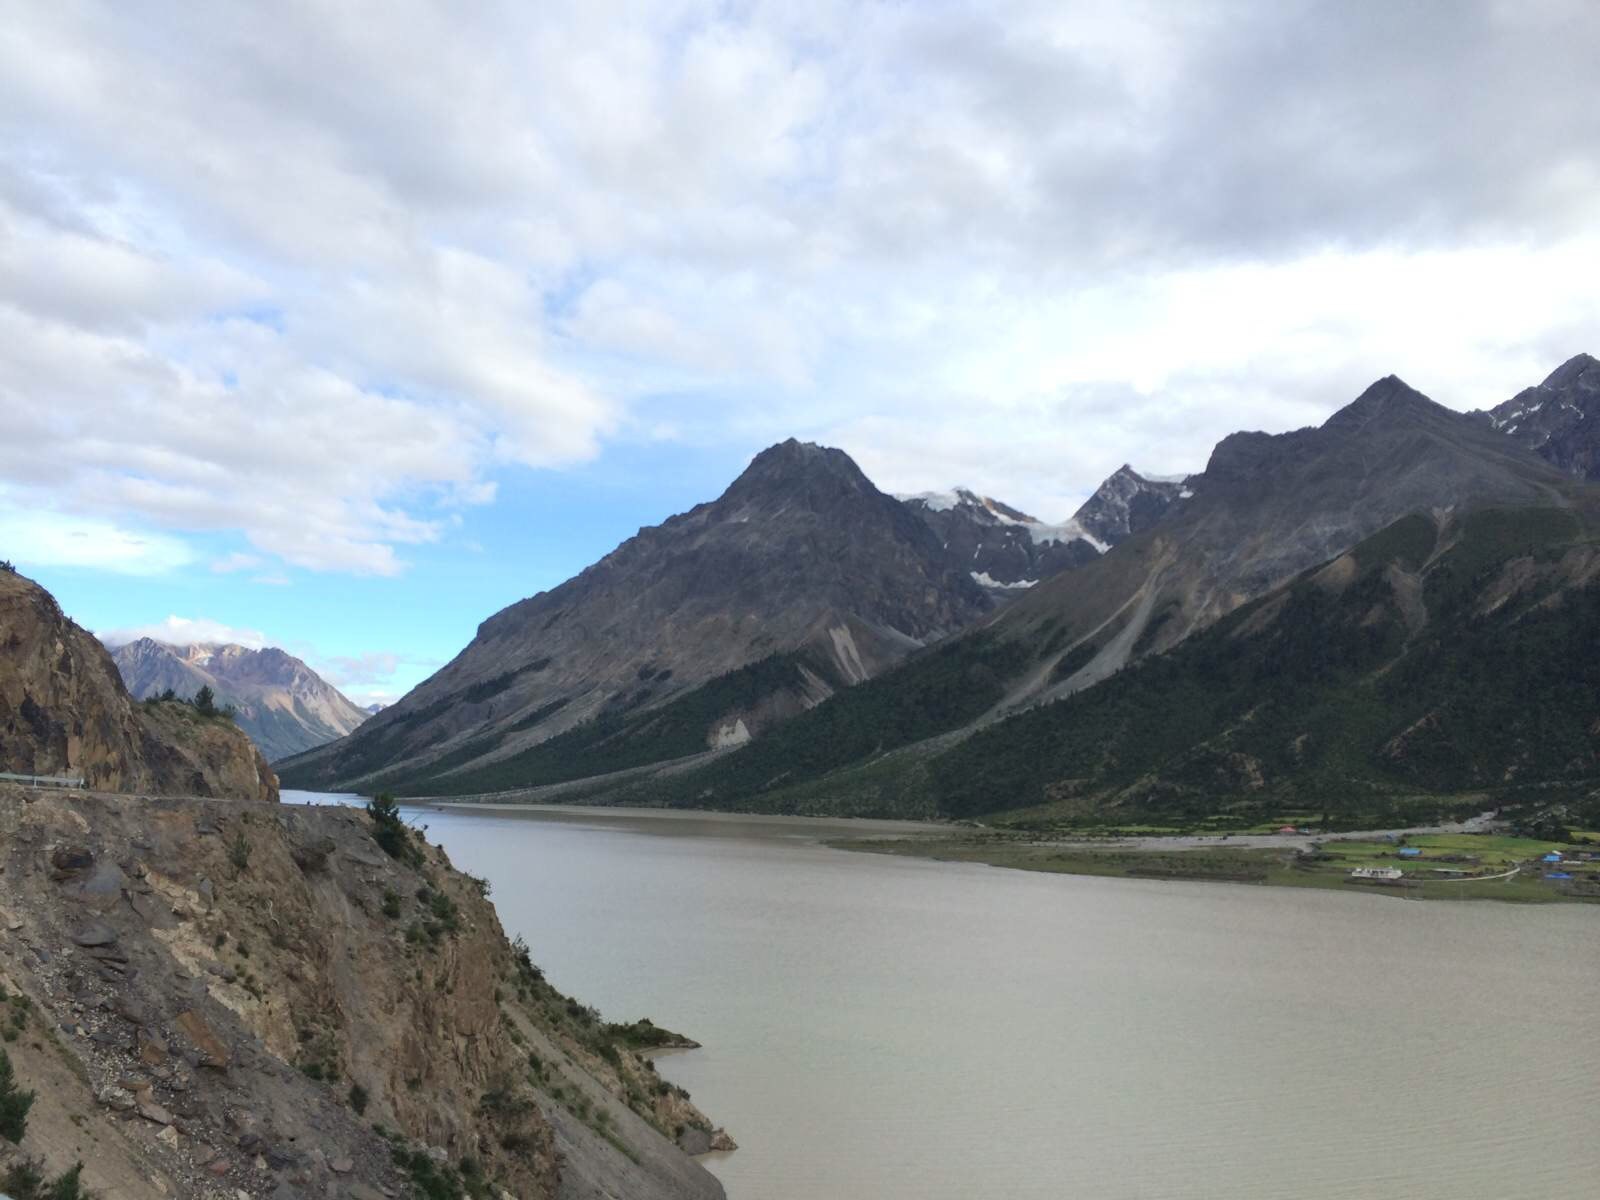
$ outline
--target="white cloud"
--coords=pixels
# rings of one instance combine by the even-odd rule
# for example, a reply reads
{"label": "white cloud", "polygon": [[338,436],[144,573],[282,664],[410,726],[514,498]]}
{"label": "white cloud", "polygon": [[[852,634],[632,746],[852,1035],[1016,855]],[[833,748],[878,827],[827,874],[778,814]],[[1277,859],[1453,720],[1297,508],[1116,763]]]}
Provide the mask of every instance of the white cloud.
{"label": "white cloud", "polygon": [[234,643],[253,649],[259,649],[269,644],[265,634],[257,630],[234,627],[209,618],[191,618],[169,615],[165,620],[150,624],[95,632],[101,641],[114,648],[142,638],[147,638],[173,645]]}
{"label": "white cloud", "polygon": [[210,568],[214,573],[227,574],[261,567],[264,561],[260,556],[241,552],[234,552],[211,561]]}
{"label": "white cloud", "polygon": [[752,442],[798,433],[841,441],[888,486],[916,488],[965,479],[1051,517],[1126,458],[1158,471],[1198,466],[1215,437],[1243,424],[1280,428],[1320,416],[1390,370],[1460,406],[1497,401],[1600,339],[1591,220],[1600,206],[1600,83],[1591,61],[1600,15],[1593,4],[1426,1],[1380,9],[1316,0],[1169,5],[1143,0],[928,5],[596,3],[473,10],[424,1],[255,7],[64,2],[20,7],[0,31],[0,474],[27,505],[168,532],[242,532],[256,557],[310,569],[397,574],[410,547],[449,536],[456,506],[492,502],[499,471],[582,466],[613,437]]}
{"label": "white cloud", "polygon": [[26,511],[0,495],[0,556],[23,566],[83,567],[130,575],[156,575],[187,565],[195,558],[188,546],[177,538],[114,524],[108,521],[40,510]]}
{"label": "white cloud", "polygon": [[390,680],[402,663],[403,657],[395,652],[366,652],[358,656],[336,656],[317,659],[317,671],[326,680],[342,690],[348,685],[374,685]]}

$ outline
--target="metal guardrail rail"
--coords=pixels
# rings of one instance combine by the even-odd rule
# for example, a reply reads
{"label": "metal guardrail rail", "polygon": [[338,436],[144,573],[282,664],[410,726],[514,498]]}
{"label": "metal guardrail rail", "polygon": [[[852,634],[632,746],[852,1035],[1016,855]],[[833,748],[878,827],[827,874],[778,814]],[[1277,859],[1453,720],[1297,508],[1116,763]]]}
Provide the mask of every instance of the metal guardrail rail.
{"label": "metal guardrail rail", "polygon": [[53,787],[83,789],[85,781],[82,776],[39,775],[0,772],[0,782],[9,782],[38,787]]}

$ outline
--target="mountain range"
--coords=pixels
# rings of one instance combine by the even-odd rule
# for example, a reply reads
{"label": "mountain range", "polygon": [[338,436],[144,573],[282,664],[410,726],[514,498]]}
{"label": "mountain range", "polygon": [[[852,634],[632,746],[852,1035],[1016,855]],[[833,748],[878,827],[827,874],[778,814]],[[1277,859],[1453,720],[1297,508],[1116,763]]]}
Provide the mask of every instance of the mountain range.
{"label": "mountain range", "polygon": [[[892,499],[877,490],[842,452],[790,442],[763,452],[720,499],[640,534],[570,582],[496,614],[447,668],[348,738],[282,764],[296,787],[390,787],[416,795],[559,787],[564,795],[643,803],[847,812],[990,812],[1040,804],[1078,788],[1091,806],[1120,804],[1129,782],[1113,772],[1036,780],[1018,794],[949,791],[956,779],[982,777],[980,746],[1009,761],[1006,739],[1119,697],[1147,662],[1185,662],[1253,604],[1302,613],[1284,590],[1408,520],[1427,523],[1430,550],[1416,563],[1383,566],[1398,624],[1377,607],[1355,622],[1408,639],[1453,625],[1416,621],[1445,565],[1471,560],[1489,577],[1521,555],[1567,555],[1588,544],[1596,366],[1584,355],[1487,415],[1445,409],[1393,376],[1379,381],[1319,426],[1277,435],[1243,432],[1220,441],[1200,474],[1161,481],[1120,469],[1070,521],[1051,526],[970,489]],[[1564,514],[1532,522],[1545,540],[1502,542],[1474,513]],[[1580,611],[1588,596],[1582,571],[1546,580],[1547,590]],[[1357,759],[1311,757],[1287,787],[1313,771],[1326,787]],[[1366,758],[1361,788],[1400,787]],[[1553,764],[1534,751],[1521,778],[1549,776]],[[1408,784],[1426,790],[1463,784],[1441,773]],[[1118,737],[1102,727],[1100,743],[1111,754]],[[1537,404],[1539,435],[1526,434]]]}
{"label": "mountain range", "polygon": [[[415,788],[425,778],[457,791],[505,780],[547,780],[552,755],[564,761],[555,774],[619,769],[737,746],[983,618],[1040,579],[1093,560],[1179,495],[1180,484],[1149,482],[1125,467],[1072,520],[1051,526],[967,489],[897,499],[878,490],[843,451],[790,440],[760,453],[720,498],[640,533],[566,584],[511,606],[482,624],[473,642],[439,673],[374,718],[354,736],[284,764],[291,777],[311,786]],[[623,725],[649,730],[622,751],[610,734]],[[666,709],[692,693],[691,709]]]}
{"label": "mountain range", "polygon": [[276,647],[255,649],[232,643],[174,645],[143,637],[113,648],[112,657],[131,695],[141,700],[169,693],[189,699],[203,687],[210,687],[218,705],[232,705],[237,723],[272,762],[343,737],[353,731],[369,716],[299,659]]}

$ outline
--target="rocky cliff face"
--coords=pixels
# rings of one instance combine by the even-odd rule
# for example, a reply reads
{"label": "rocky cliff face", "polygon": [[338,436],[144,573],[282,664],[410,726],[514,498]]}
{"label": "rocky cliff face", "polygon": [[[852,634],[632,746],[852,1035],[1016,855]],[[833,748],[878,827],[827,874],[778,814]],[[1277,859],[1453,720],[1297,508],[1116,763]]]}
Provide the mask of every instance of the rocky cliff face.
{"label": "rocky cliff face", "polygon": [[948,491],[897,497],[931,528],[956,568],[967,572],[973,580],[1001,601],[1062,570],[1094,560],[1107,546],[1093,537],[1081,526],[1071,522],[1052,526],[992,498],[961,487]]}
{"label": "rocky cliff face", "polygon": [[1143,475],[1125,464],[1105,480],[1074,516],[1073,520],[1102,544],[1113,546],[1156,525],[1179,502],[1192,497],[1193,491],[1188,479],[1163,479]]}
{"label": "rocky cliff face", "polygon": [[1590,481],[1600,480],[1600,360],[1583,353],[1566,362],[1537,386],[1527,389],[1483,415],[1496,430],[1510,437],[1569,474]]}
{"label": "rocky cliff face", "polygon": [[[503,610],[483,623],[472,643],[445,668],[342,741],[283,764],[286,776],[302,787],[359,787],[382,772],[412,772],[448,760],[452,769],[473,770],[520,752],[591,719],[647,712],[704,683],[774,655],[803,654],[805,678],[786,690],[787,702],[806,703],[872,676],[917,648],[961,628],[989,610],[990,601],[966,572],[953,566],[933,531],[902,504],[877,490],[843,452],[791,440],[762,452],[720,498],[641,532],[569,582]],[[698,739],[703,746],[714,734],[714,716]]]}
{"label": "rocky cliff face", "polygon": [[211,687],[219,704],[229,704],[236,709],[236,722],[272,762],[346,736],[371,714],[356,706],[299,659],[275,647],[253,649],[235,644],[170,645],[144,637],[114,648],[111,654],[131,694],[137,699],[156,697],[170,690],[180,697],[191,697],[202,687]]}
{"label": "rocky cliff face", "polygon": [[931,492],[897,497],[934,531],[956,568],[965,570],[1000,603],[1060,572],[1089,563],[1125,539],[1158,523],[1175,503],[1193,493],[1182,481],[1151,479],[1125,465],[1102,483],[1071,519],[1051,525],[1001,502],[961,486],[947,492]]}
{"label": "rocky cliff face", "polygon": [[81,1160],[85,1184],[107,1198],[329,1196],[357,1200],[410,1195],[718,1200],[722,1188],[673,1142],[701,1150],[717,1136],[703,1116],[629,1047],[633,1037],[547,985],[522,948],[508,943],[480,884],[452,870],[441,851],[403,832],[392,857],[376,844],[372,819],[357,810],[243,805],[199,800],[26,792],[0,788],[0,1019],[20,1034],[6,1045],[20,1085],[38,1093],[21,1148],[57,1172]]}
{"label": "rocky cliff face", "polygon": [[249,738],[228,720],[204,718],[184,704],[140,705],[131,700],[107,651],[94,637],[67,618],[47,591],[14,572],[0,570],[0,769],[17,773],[80,774],[91,787],[113,791],[185,794],[266,801],[277,798],[277,779]]}

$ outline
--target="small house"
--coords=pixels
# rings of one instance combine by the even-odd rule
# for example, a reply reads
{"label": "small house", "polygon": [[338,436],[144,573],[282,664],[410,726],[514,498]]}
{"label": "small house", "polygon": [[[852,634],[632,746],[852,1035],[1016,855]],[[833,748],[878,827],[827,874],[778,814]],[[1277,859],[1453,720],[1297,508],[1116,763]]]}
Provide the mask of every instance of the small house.
{"label": "small house", "polygon": [[1544,855],[1542,861],[1546,863],[1561,863],[1563,859],[1562,855],[1558,852],[1553,851]]}
{"label": "small house", "polygon": [[1420,848],[1406,846],[1408,847],[1401,847],[1397,852],[1399,857],[1410,859],[1420,858],[1423,852]]}
{"label": "small house", "polygon": [[1349,878],[1358,879],[1391,882],[1397,881],[1403,878],[1403,872],[1397,867],[1356,867],[1351,870]]}

